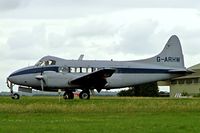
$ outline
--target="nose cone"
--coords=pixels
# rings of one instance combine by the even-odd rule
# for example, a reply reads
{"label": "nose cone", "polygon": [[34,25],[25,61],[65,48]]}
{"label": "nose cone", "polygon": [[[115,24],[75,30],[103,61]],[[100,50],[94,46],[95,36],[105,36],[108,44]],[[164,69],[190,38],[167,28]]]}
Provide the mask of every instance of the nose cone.
{"label": "nose cone", "polygon": [[18,78],[18,77],[20,70],[18,70],[14,72],[9,75],[7,79],[8,80],[13,83],[17,84]]}
{"label": "nose cone", "polygon": [[7,79],[11,82],[15,84],[22,85],[22,81],[25,80],[26,77],[24,76],[30,68],[33,68],[31,67],[28,67],[20,69],[16,71],[15,71],[9,75]]}
{"label": "nose cone", "polygon": [[7,80],[11,82],[12,82],[12,79],[10,75],[8,78],[7,76]]}
{"label": "nose cone", "polygon": [[12,83],[16,84],[16,77],[9,77],[11,76],[7,77],[7,80],[11,82]]}

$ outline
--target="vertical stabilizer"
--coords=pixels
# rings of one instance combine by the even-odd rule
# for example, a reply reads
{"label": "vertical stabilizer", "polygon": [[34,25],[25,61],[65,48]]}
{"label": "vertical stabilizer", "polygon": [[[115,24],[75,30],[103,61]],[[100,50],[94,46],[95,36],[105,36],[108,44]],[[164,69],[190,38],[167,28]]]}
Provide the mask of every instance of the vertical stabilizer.
{"label": "vertical stabilizer", "polygon": [[161,53],[154,57],[148,59],[140,60],[139,62],[149,63],[159,65],[172,67],[181,68],[185,68],[184,63],[184,59],[181,46],[180,42],[177,36],[176,35],[172,35],[166,44],[164,48]]}

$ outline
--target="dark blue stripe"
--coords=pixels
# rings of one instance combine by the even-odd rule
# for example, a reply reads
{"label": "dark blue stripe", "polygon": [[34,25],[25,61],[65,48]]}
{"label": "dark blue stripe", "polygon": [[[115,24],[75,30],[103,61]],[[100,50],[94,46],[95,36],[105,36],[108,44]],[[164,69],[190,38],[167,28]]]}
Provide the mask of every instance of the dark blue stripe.
{"label": "dark blue stripe", "polygon": [[[116,72],[115,70],[115,73],[127,73],[125,74],[131,73],[129,74],[138,73],[169,73],[169,69],[156,69],[140,68],[115,68]],[[46,71],[53,71],[58,72],[58,67],[40,67],[38,68],[32,68],[25,70],[21,70],[23,71],[16,72],[10,75],[10,76],[14,76],[26,74],[39,73]]]}
{"label": "dark blue stripe", "polygon": [[33,68],[25,70],[24,70],[17,72],[14,73],[9,76],[12,76],[22,75],[26,74],[39,73],[46,71],[53,71],[58,72],[58,67],[41,67],[39,68]]}
{"label": "dark blue stripe", "polygon": [[157,69],[143,68],[116,68],[116,73],[169,73],[169,69]]}

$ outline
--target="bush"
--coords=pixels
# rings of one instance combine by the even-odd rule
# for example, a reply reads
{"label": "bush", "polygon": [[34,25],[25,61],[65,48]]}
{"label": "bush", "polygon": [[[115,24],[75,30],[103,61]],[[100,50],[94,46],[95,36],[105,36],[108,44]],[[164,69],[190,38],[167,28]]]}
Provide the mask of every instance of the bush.
{"label": "bush", "polygon": [[182,96],[188,96],[190,95],[186,92],[182,92],[181,95]]}
{"label": "bush", "polygon": [[157,82],[151,82],[153,83],[149,83],[138,85],[131,87],[127,90],[123,90],[118,93],[118,96],[145,96],[152,97],[159,96],[159,92],[157,84]]}
{"label": "bush", "polygon": [[134,90],[131,88],[127,89],[129,90],[123,90],[118,93],[117,96],[136,96],[134,94]]}
{"label": "bush", "polygon": [[200,97],[200,93],[196,94],[195,93],[194,97]]}

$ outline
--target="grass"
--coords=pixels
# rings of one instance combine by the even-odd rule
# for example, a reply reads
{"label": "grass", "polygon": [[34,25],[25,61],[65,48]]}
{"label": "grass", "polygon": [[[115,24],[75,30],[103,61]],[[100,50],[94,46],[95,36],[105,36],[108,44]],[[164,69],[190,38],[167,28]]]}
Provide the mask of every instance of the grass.
{"label": "grass", "polygon": [[130,98],[108,97],[92,97],[91,100],[81,100],[77,99],[65,101],[61,99],[59,103],[58,97],[23,97],[19,100],[12,100],[8,97],[0,97],[0,133],[15,132],[24,133],[53,132],[64,133],[68,132],[73,133],[121,133],[140,133],[144,132],[153,133],[157,132],[160,133],[170,133],[174,132],[178,133],[187,132],[199,132],[200,128],[200,98],[188,99],[153,98]]}

